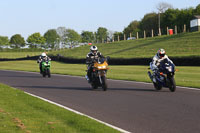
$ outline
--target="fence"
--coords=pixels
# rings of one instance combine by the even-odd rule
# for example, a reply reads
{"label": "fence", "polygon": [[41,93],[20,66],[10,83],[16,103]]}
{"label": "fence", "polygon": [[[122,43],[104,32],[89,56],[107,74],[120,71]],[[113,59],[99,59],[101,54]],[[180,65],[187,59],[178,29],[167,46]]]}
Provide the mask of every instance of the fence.
{"label": "fence", "polygon": [[[171,34],[169,32],[170,29],[171,31],[171,28],[168,27],[167,26],[165,31],[164,29],[162,33],[162,29],[159,28],[157,34],[157,36],[155,31],[153,28],[151,31],[151,35],[149,36],[147,36],[147,34],[146,30],[142,31],[139,35],[139,32],[136,32],[136,36],[135,37],[136,39],[143,38],[144,38],[144,39],[148,37],[152,37],[164,35],[170,35],[177,34],[178,34],[178,29],[176,25],[175,25],[173,29],[172,27],[172,30]],[[127,40],[129,38],[131,39],[133,37],[131,31],[128,35],[124,34],[115,36],[113,36],[111,41],[110,42],[120,41]],[[180,31],[181,29],[182,31],[179,32],[182,33],[180,32],[185,32],[189,31],[189,27],[187,31],[186,26],[186,24],[183,25],[183,29],[183,31],[181,27]],[[108,40],[105,42],[109,42]],[[116,38],[118,39],[115,39]]]}

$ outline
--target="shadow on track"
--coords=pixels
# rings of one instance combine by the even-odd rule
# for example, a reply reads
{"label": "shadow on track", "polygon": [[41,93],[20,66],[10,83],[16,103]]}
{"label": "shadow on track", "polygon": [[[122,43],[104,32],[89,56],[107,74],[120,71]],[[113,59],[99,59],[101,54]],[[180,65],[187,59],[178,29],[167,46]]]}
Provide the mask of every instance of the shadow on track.
{"label": "shadow on track", "polygon": [[[50,86],[15,86],[13,87],[21,88],[25,88],[30,89],[28,88],[33,89],[62,89],[71,90],[75,90],[90,91],[102,91],[102,88],[99,87],[98,89],[94,89],[94,90],[89,87],[66,87]],[[158,92],[154,89],[146,89],[130,88],[108,88],[107,92],[108,91],[134,91],[149,92]]]}

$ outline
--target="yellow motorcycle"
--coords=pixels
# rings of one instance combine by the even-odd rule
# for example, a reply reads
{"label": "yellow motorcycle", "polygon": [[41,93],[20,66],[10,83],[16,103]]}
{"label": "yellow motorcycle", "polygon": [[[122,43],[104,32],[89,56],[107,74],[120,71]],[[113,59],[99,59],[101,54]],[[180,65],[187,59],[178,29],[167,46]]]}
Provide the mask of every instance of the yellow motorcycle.
{"label": "yellow motorcycle", "polygon": [[109,68],[108,69],[108,64],[107,62],[108,58],[99,58],[99,59],[94,61],[94,65],[92,66],[91,81],[90,83],[92,87],[92,89],[97,89],[98,87],[102,87],[104,91],[106,91],[108,86],[107,85],[107,81],[106,77],[107,71]]}

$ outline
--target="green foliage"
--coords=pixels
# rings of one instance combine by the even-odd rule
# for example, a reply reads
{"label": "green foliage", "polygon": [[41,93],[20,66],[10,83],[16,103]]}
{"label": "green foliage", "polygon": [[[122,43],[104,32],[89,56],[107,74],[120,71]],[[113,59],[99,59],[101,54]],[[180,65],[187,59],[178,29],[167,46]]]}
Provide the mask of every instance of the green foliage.
{"label": "green foliage", "polygon": [[56,44],[58,44],[60,39],[60,38],[55,29],[50,29],[52,30],[48,30],[44,35],[45,40],[46,38],[46,43],[45,48],[51,48],[52,49],[56,47]]}
{"label": "green foliage", "polygon": [[71,29],[67,29],[66,32],[65,37],[66,35],[66,42],[71,45],[77,44],[81,41],[81,37],[75,30]]}
{"label": "green foliage", "polygon": [[[137,36],[137,32],[141,31],[140,30],[140,26],[139,28],[140,22],[138,21],[133,21],[124,29],[123,33],[126,34],[126,37],[130,36],[130,32],[132,36],[132,37],[136,37]],[[118,34],[117,32],[116,35]]]}
{"label": "green foliage", "polygon": [[94,33],[89,31],[84,31],[81,33],[82,41],[83,42],[85,43],[86,41],[87,43],[94,42]]}
{"label": "green foliage", "polygon": [[124,37],[122,32],[115,32],[114,35],[114,40],[117,41],[118,41],[118,36],[119,38],[119,40],[124,40]]}
{"label": "green foliage", "polygon": [[197,5],[196,9],[194,11],[194,15],[200,15],[200,4],[198,5]]}
{"label": "green foliage", "polygon": [[10,45],[9,44],[9,40],[7,36],[0,36],[0,46]]}
{"label": "green foliage", "polygon": [[43,38],[39,32],[36,33],[34,33],[28,37],[27,41],[29,44],[31,48],[37,48],[38,46],[42,46],[40,47],[44,46],[44,45],[46,41],[44,37]]}
{"label": "green foliage", "polygon": [[97,31],[97,38],[98,42],[102,42],[102,43],[107,40],[108,34],[107,29],[103,27],[99,27]]}
{"label": "green foliage", "polygon": [[152,29],[154,29],[154,33],[157,34],[158,34],[158,15],[155,13],[150,13],[146,14],[143,18],[140,23],[140,29],[143,33],[144,29],[146,32],[146,36],[149,37],[150,37],[152,33],[151,34]]}
{"label": "green foliage", "polygon": [[19,34],[16,34],[12,36],[10,40],[11,47],[15,48],[19,48],[25,46],[25,41],[23,37]]}

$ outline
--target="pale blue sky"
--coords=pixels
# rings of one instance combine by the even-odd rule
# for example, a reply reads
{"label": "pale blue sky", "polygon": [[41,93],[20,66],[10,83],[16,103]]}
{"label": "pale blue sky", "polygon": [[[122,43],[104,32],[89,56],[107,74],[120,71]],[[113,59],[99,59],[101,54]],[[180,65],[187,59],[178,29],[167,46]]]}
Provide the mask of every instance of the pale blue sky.
{"label": "pale blue sky", "polygon": [[136,20],[140,20],[147,13],[153,12],[157,12],[156,5],[160,2],[166,2],[170,4],[175,8],[183,9],[184,8],[195,7],[200,4],[200,0],[0,0],[0,35],[10,37],[16,33],[21,34],[26,40],[28,36],[35,32],[39,32],[43,35],[48,29],[56,28],[62,26],[73,29],[80,33],[84,30],[95,31],[100,27],[104,27],[112,31],[122,31],[131,21]]}

